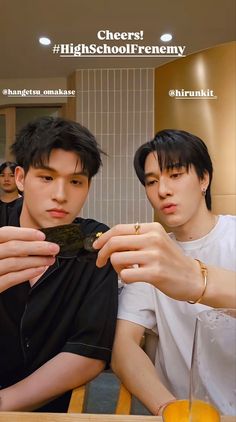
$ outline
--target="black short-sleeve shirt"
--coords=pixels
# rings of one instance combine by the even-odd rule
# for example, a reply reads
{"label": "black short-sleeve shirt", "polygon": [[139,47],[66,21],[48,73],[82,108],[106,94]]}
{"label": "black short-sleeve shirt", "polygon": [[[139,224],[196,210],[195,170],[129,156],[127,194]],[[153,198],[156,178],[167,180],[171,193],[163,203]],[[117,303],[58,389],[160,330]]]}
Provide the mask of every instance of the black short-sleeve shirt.
{"label": "black short-sleeve shirt", "polygon": [[[0,385],[4,388],[15,383],[24,378],[41,366],[60,352],[68,352],[104,361],[109,364],[115,328],[117,312],[117,277],[110,263],[100,269],[96,268],[95,260],[85,261],[78,256],[74,258],[57,257],[56,263],[47,270],[31,289],[28,281],[13,287],[0,294]],[[107,230],[106,226],[94,220],[77,218],[74,222],[81,223],[84,233],[88,233]],[[19,216],[21,208],[21,200],[19,200],[10,216],[9,225],[19,226]]]}
{"label": "black short-sleeve shirt", "polygon": [[2,202],[4,201],[0,200],[0,227],[7,225],[8,225],[8,221],[10,213],[16,203],[17,200],[18,202],[18,199],[16,199],[10,202]]}

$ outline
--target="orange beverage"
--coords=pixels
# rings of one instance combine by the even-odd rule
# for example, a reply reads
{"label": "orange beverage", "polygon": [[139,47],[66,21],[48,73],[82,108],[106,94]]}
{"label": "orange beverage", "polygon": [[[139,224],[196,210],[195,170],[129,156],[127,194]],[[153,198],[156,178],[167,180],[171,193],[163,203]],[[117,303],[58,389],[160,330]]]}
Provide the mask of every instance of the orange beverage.
{"label": "orange beverage", "polygon": [[198,400],[193,401],[191,407],[190,411],[190,402],[187,400],[178,400],[171,403],[164,409],[162,417],[164,422],[220,422],[220,414],[211,404]]}

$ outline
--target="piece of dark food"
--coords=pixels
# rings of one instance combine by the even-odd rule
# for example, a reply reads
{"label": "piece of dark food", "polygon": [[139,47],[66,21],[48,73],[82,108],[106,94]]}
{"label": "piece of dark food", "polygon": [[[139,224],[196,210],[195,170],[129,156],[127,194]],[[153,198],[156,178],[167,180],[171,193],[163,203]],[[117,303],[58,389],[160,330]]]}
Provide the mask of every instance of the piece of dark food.
{"label": "piece of dark food", "polygon": [[75,224],[71,224],[58,226],[54,227],[43,228],[39,229],[46,235],[46,240],[57,244],[60,246],[60,250],[58,256],[79,256],[84,259],[89,259],[96,258],[97,254],[97,250],[94,249],[92,245],[96,238],[100,236],[101,233],[92,233],[88,235],[85,235],[82,229],[80,224]]}

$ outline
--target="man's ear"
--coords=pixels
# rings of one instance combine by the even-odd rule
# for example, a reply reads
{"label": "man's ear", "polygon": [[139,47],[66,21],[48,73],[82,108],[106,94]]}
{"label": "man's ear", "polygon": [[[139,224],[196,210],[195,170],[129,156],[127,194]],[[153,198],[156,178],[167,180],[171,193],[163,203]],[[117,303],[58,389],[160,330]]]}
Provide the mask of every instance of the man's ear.
{"label": "man's ear", "polygon": [[23,192],[24,190],[25,173],[23,168],[19,166],[17,166],[15,170],[15,181],[17,186],[19,190]]}
{"label": "man's ear", "polygon": [[205,193],[209,185],[209,173],[207,172],[205,172],[203,176],[203,177],[200,182],[201,188],[203,191],[204,189]]}

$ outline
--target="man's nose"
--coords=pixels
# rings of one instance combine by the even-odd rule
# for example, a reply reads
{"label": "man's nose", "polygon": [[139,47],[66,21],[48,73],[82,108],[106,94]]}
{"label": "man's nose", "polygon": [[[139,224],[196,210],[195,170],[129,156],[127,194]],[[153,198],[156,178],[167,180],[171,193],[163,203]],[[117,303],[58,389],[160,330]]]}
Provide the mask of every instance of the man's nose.
{"label": "man's nose", "polygon": [[59,182],[55,183],[54,188],[52,194],[52,199],[58,201],[56,202],[62,203],[66,201],[66,187],[64,182],[62,181],[57,181]]}
{"label": "man's nose", "polygon": [[158,186],[158,190],[159,196],[164,197],[165,197],[172,194],[172,192],[170,184],[170,179],[168,177],[162,176],[161,176],[159,180]]}

